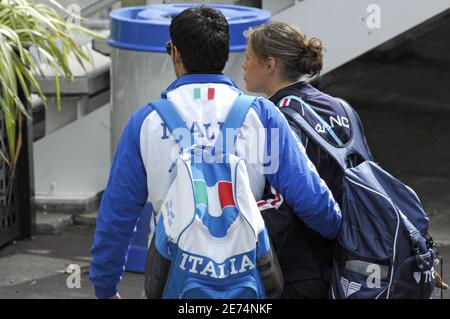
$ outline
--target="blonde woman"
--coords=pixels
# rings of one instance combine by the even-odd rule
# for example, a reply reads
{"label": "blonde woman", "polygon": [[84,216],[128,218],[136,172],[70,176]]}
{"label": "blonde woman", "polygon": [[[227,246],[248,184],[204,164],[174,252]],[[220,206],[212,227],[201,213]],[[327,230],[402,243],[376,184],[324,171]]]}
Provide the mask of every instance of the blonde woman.
{"label": "blonde woman", "polygon": [[[251,30],[247,33],[248,43],[245,60],[242,64],[247,91],[266,94],[273,103],[279,107],[289,107],[301,114],[324,139],[333,144],[344,143],[349,140],[351,129],[345,111],[337,100],[313,87],[304,78],[319,75],[323,64],[323,47],[320,39],[307,37],[295,27],[284,23],[273,22]],[[307,227],[299,218],[295,218],[285,204],[277,209],[269,209],[262,212],[278,255],[285,279],[284,298],[327,298],[329,276],[331,265],[331,248],[333,243]],[[308,139],[294,123],[290,123],[292,128],[299,136],[308,156],[316,167],[321,177],[327,184],[339,204],[342,193],[341,185],[342,173],[333,160],[314,143]],[[302,102],[306,102],[334,131],[334,137],[325,129],[326,125],[310,112],[304,112]]]}

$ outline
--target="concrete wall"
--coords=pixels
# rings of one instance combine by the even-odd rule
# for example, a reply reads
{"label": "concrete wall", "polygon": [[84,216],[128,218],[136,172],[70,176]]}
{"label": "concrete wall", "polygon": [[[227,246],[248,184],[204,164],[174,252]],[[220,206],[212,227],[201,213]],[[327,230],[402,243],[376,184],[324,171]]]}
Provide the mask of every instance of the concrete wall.
{"label": "concrete wall", "polygon": [[321,38],[326,49],[324,71],[325,73],[362,54],[443,11],[450,8],[450,0],[435,0],[431,1],[417,0],[307,0],[300,1],[284,0],[275,1],[263,0],[262,8],[273,12],[272,20],[287,22],[295,25],[308,36]]}

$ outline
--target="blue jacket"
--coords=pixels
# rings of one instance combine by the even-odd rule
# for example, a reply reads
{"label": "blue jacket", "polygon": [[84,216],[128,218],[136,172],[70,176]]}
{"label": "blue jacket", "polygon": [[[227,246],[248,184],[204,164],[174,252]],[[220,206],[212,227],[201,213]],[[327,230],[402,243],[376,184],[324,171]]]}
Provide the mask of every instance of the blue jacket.
{"label": "blue jacket", "polygon": [[[160,118],[149,103],[137,110],[130,119],[124,130],[116,150],[108,182],[103,196],[98,215],[92,251],[92,261],[90,271],[90,280],[94,284],[97,297],[104,298],[114,295],[117,291],[117,285],[122,277],[131,240],[135,232],[135,227],[145,205],[151,205],[154,212],[159,212],[170,183],[168,171],[173,162],[173,155],[178,151],[178,147]],[[305,154],[304,149],[292,132],[280,111],[268,100],[257,97],[244,121],[236,145],[239,156],[245,158],[253,194],[256,200],[261,199],[266,181],[279,191],[293,210],[308,226],[327,238],[335,239],[341,222],[341,214],[339,208],[326,185],[320,178],[316,170]],[[223,122],[238,95],[242,93],[231,80],[221,74],[187,74],[174,81],[161,96],[169,100],[194,134],[197,144],[212,146]]]}
{"label": "blue jacket", "polygon": [[[351,130],[349,121],[347,115],[337,99],[316,89],[312,85],[305,81],[300,81],[281,89],[269,98],[275,105],[285,105],[291,107],[304,117],[319,134],[330,143],[336,145],[335,141],[331,137],[313,115],[309,111],[304,112],[300,103],[293,99],[286,99],[284,98],[291,95],[299,97],[313,108],[315,112],[320,115],[322,119],[330,125],[341,141],[345,144],[350,138]],[[317,169],[321,178],[325,181],[336,199],[340,205],[342,193],[342,181],[343,173],[333,160],[312,141],[294,124],[290,126],[300,137],[309,158]],[[358,115],[355,111],[360,129],[363,133],[363,127]],[[366,151],[371,155],[368,146]]]}

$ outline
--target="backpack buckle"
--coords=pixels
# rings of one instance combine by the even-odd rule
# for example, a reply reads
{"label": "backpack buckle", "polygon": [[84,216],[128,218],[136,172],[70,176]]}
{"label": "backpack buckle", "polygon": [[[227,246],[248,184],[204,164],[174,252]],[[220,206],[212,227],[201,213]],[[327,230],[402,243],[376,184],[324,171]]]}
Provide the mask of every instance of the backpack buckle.
{"label": "backpack buckle", "polygon": [[433,239],[429,234],[425,234],[424,237],[426,240],[428,248],[432,248],[433,249],[436,245]]}

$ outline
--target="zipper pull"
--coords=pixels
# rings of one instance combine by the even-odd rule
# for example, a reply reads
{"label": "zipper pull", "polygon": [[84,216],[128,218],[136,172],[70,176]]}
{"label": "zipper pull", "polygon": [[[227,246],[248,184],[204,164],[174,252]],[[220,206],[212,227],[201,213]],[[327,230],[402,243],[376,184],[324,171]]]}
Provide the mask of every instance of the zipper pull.
{"label": "zipper pull", "polygon": [[168,171],[168,173],[171,173],[175,166],[178,160],[177,158],[171,165]]}

